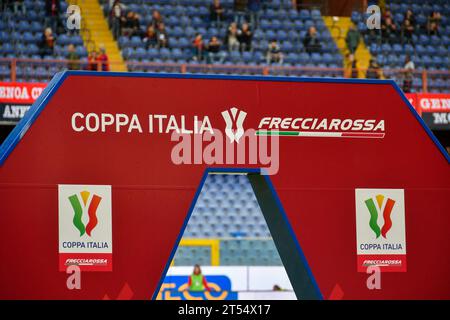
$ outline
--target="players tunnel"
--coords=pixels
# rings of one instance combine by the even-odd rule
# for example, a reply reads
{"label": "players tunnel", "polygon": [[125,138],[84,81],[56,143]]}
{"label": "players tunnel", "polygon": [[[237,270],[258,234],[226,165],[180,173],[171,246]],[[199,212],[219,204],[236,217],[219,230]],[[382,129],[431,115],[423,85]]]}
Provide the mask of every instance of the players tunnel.
{"label": "players tunnel", "polygon": [[[208,168],[205,172],[172,253],[169,262],[173,265],[175,260],[186,263],[181,254],[180,244],[186,243],[197,237],[209,237],[213,235],[221,237],[230,234],[237,239],[244,239],[253,236],[260,237],[266,235],[265,228],[274,245],[297,298],[312,300],[322,299],[322,295],[317,285],[306,258],[286,216],[281,202],[268,175],[264,174],[264,170],[258,169],[220,168]],[[223,220],[233,209],[233,202],[240,202],[240,214],[245,222],[239,221],[233,221],[236,229],[228,230],[228,223]],[[165,279],[169,268],[168,263],[156,292],[159,300],[166,283]],[[206,207],[222,220],[216,222],[204,214],[206,202]],[[262,231],[256,230],[259,224],[257,219],[264,219]],[[251,231],[245,228],[246,223],[250,223]],[[195,264],[200,260],[192,261],[188,260],[188,264]],[[251,201],[255,201],[256,211],[252,206]],[[186,290],[186,283],[179,288]],[[211,261],[215,260],[211,251]],[[199,227],[199,220],[204,222]],[[226,233],[222,232],[225,225]]]}

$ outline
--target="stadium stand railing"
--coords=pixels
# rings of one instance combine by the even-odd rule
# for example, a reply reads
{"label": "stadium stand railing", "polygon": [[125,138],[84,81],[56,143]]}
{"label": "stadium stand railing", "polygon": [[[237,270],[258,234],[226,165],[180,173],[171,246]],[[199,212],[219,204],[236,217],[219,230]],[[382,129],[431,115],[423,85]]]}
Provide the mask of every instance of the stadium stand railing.
{"label": "stadium stand railing", "polygon": [[[259,65],[228,65],[197,63],[167,63],[145,62],[127,62],[130,71],[141,72],[156,72],[191,73],[222,74],[251,75],[290,76],[305,77],[348,77],[348,69],[344,68],[334,68],[291,66]],[[99,61],[91,63],[86,60],[73,61],[75,60],[50,59],[0,58],[0,81],[25,82],[47,82],[52,78],[54,74],[60,71],[67,70],[69,65],[74,64],[78,65],[80,70],[86,70],[91,64],[91,69],[102,71],[102,65]],[[423,69],[414,71],[413,91],[418,92],[447,92],[450,87],[450,71],[442,70],[432,70]],[[385,79],[394,79],[401,87],[403,79],[404,70],[400,68],[387,68],[382,70]],[[109,65],[114,64],[114,61],[110,61]]]}
{"label": "stadium stand railing", "polygon": [[281,266],[283,265],[272,238],[243,238],[239,239],[231,238],[213,239],[195,238],[183,238],[180,243],[171,265],[174,266],[191,266],[195,264],[199,264],[205,266]]}

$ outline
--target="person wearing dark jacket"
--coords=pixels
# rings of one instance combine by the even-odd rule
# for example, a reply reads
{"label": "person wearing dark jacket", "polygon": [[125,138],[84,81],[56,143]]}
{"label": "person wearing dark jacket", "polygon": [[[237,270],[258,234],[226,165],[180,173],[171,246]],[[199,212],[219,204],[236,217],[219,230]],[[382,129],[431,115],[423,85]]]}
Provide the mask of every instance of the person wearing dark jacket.
{"label": "person wearing dark jacket", "polygon": [[236,24],[240,24],[244,22],[245,16],[247,12],[248,0],[234,0],[234,21]]}
{"label": "person wearing dark jacket", "polygon": [[409,20],[410,24],[414,27],[416,26],[416,20],[413,12],[411,12],[413,11],[409,9],[405,12],[404,19],[405,20]]}
{"label": "person wearing dark jacket", "polygon": [[12,2],[14,3],[13,4],[14,14],[20,14],[20,13],[24,15],[26,14],[26,7],[24,1],[25,0],[16,0]]}
{"label": "person wearing dark jacket", "polygon": [[224,9],[221,4],[219,0],[214,0],[210,5],[210,20],[211,24],[215,25],[216,28],[220,28],[222,22],[224,18]]}
{"label": "person wearing dark jacket", "polygon": [[223,63],[225,57],[223,52],[221,52],[221,44],[216,36],[213,36],[210,40],[207,47],[208,53],[209,63],[217,63],[215,62]]}
{"label": "person wearing dark jacket", "polygon": [[275,39],[272,39],[268,45],[268,49],[266,55],[266,60],[267,64],[277,63],[281,65],[283,64],[283,55],[281,51],[281,49],[279,45]]}
{"label": "person wearing dark jacket", "polygon": [[130,11],[129,11],[126,16],[125,21],[123,25],[123,28],[122,33],[131,36],[141,36],[142,34],[140,27],[140,23],[138,14],[134,12]]}
{"label": "person wearing dark jacket", "polygon": [[354,25],[351,25],[347,34],[346,39],[347,48],[351,54],[354,54],[359,44],[360,38],[360,34],[358,30],[356,29]]}
{"label": "person wearing dark jacket", "polygon": [[412,37],[414,33],[414,26],[409,19],[405,19],[403,22],[402,27],[402,32],[403,40],[408,43],[412,43]]}
{"label": "person wearing dark jacket", "polygon": [[119,0],[115,0],[112,6],[110,13],[111,25],[113,36],[115,40],[118,40],[121,35],[122,31],[122,23],[124,18],[123,15],[123,10]]}
{"label": "person wearing dark jacket", "polygon": [[251,31],[248,23],[243,23],[242,26],[241,30],[239,30],[238,35],[238,39],[240,46],[241,53],[243,51],[251,51],[252,47],[252,39],[253,35]]}
{"label": "person wearing dark jacket", "polygon": [[398,30],[396,25],[390,17],[387,17],[384,21],[381,26],[381,30],[383,39],[389,42],[391,42],[395,41],[397,33]]}
{"label": "person wearing dark jacket", "polygon": [[317,32],[315,27],[311,26],[308,30],[308,31],[303,41],[304,46],[307,52],[310,53],[320,52],[321,50],[321,45],[317,36]]}
{"label": "person wearing dark jacket", "polygon": [[161,48],[165,48],[169,47],[169,40],[168,36],[164,23],[161,22],[158,26],[157,32],[158,42],[158,46]]}
{"label": "person wearing dark jacket", "polygon": [[251,28],[254,30],[258,28],[259,26],[261,12],[262,6],[261,0],[248,0],[248,12],[249,10]]}
{"label": "person wearing dark jacket", "polygon": [[43,57],[47,55],[52,55],[54,51],[54,48],[56,40],[55,36],[53,34],[52,29],[48,27],[44,31],[40,44],[41,56]]}
{"label": "person wearing dark jacket", "polygon": [[58,29],[59,16],[60,12],[60,1],[58,0],[46,0],[45,5],[46,22],[47,26],[51,27],[56,33]]}
{"label": "person wearing dark jacket", "polygon": [[151,47],[157,47],[158,43],[158,38],[157,33],[152,25],[148,25],[147,29],[144,36],[143,41],[147,49]]}
{"label": "person wearing dark jacket", "polygon": [[151,23],[155,29],[156,30],[158,30],[159,24],[163,23],[163,18],[161,14],[158,10],[153,10],[152,14],[152,18]]}
{"label": "person wearing dark jacket", "polygon": [[381,70],[377,62],[373,59],[371,59],[369,63],[369,68],[367,69],[366,76],[367,79],[380,79],[381,77]]}

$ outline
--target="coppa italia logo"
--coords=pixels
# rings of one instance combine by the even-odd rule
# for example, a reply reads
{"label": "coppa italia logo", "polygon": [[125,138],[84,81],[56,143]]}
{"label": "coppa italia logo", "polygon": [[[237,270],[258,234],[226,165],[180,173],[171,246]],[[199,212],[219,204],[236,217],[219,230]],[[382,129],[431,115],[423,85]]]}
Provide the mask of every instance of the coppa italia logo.
{"label": "coppa italia logo", "polygon": [[[229,138],[231,142],[236,141],[238,144],[240,139],[244,134],[243,123],[246,117],[247,113],[238,109],[234,107],[229,110],[226,110],[221,113],[224,119],[226,124],[225,133]],[[233,124],[237,125],[234,131],[233,129]]]}
{"label": "coppa italia logo", "polygon": [[375,265],[380,267],[382,271],[395,272],[406,272],[406,235],[405,212],[405,189],[380,189],[358,188],[355,191],[356,227],[356,236],[357,264],[358,272],[366,272],[367,267],[371,265]]}
{"label": "coppa italia logo", "polygon": [[82,271],[112,271],[112,190],[111,185],[90,185],[82,184],[78,185],[64,184],[58,184],[58,220],[59,242],[59,267],[60,271],[65,271],[68,265],[76,264],[80,267]]}
{"label": "coppa italia logo", "polygon": [[85,233],[89,236],[91,236],[91,233],[96,226],[98,222],[97,215],[97,210],[102,198],[95,194],[93,194],[88,206],[89,195],[90,197],[90,192],[86,191],[82,191],[78,194],[80,194],[83,204],[84,208],[87,208],[87,212],[89,217],[89,221],[86,225],[82,222],[83,208],[80,202],[79,197],[75,194],[68,197],[68,201],[69,200],[74,212],[73,221],[73,225],[78,229],[80,233],[80,237],[84,235]]}
{"label": "coppa italia logo", "polygon": [[[395,204],[395,200],[388,198],[384,201],[385,197],[382,195],[376,195],[376,206],[372,197],[364,201],[370,214],[370,218],[369,225],[375,234],[377,239],[381,234],[385,238],[387,238],[387,234],[389,230],[390,230],[392,226],[392,222],[391,217],[392,210]],[[378,213],[382,211],[383,206],[383,202],[385,202],[383,213],[384,224],[380,230],[378,223]]]}

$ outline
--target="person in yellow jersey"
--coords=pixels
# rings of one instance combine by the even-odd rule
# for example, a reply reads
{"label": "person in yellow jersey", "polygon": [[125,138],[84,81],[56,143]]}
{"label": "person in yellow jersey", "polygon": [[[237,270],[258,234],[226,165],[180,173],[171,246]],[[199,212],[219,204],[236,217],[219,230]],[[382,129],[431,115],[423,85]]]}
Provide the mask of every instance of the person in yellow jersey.
{"label": "person in yellow jersey", "polygon": [[197,292],[206,291],[210,291],[210,289],[206,280],[206,277],[202,274],[200,266],[197,263],[194,267],[193,273],[189,276],[188,284],[189,290],[190,291]]}

